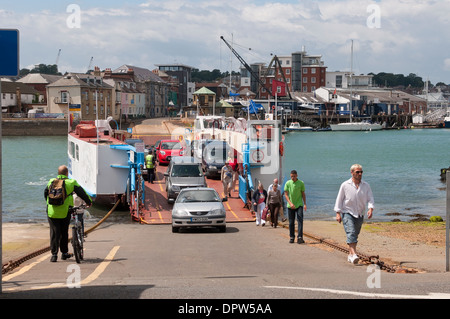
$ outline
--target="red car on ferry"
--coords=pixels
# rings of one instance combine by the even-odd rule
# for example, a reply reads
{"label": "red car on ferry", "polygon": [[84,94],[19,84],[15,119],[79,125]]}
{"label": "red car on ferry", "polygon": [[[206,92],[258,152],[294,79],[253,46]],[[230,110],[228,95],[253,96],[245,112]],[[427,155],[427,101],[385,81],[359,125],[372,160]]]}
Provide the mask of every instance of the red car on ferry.
{"label": "red car on ferry", "polygon": [[182,156],[183,154],[184,148],[180,141],[176,140],[159,140],[155,146],[156,154],[156,160],[161,164],[169,164],[172,157],[175,156]]}

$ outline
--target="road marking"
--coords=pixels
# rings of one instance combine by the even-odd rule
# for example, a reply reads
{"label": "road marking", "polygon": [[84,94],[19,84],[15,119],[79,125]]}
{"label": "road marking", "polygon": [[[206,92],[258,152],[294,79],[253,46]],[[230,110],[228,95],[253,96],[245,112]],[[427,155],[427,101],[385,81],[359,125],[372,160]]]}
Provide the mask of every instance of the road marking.
{"label": "road marking", "polygon": [[97,279],[105,270],[109,265],[114,258],[115,255],[120,247],[121,246],[115,246],[106,257],[104,261],[100,263],[100,265],[95,269],[93,273],[91,273],[88,277],[83,280],[82,279],[81,285],[85,285]]}
{"label": "road marking", "polygon": [[159,216],[160,221],[163,222],[163,220],[160,210],[161,208],[158,202],[156,197],[156,193],[153,193],[155,202],[155,206],[158,214]]}
{"label": "road marking", "polygon": [[[233,214],[235,218],[239,221],[241,220],[234,212],[231,208],[231,207],[228,202],[225,202],[226,206],[227,206],[229,211]],[[222,193],[223,197],[227,197],[223,192]]]}
{"label": "road marking", "polygon": [[42,256],[37,260],[29,265],[25,266],[18,271],[2,278],[3,281],[5,282],[10,280],[28,271],[38,264],[51,256],[51,254],[50,253]]}
{"label": "road marking", "polygon": [[[81,281],[81,285],[85,285],[90,283],[98,278],[105,270],[112,261],[120,246],[116,246],[112,248],[112,249],[106,257],[103,262],[100,263],[96,268],[88,277]],[[9,280],[29,270],[36,265],[44,260],[49,258],[51,254],[47,254],[35,262],[23,268],[18,272],[3,278],[3,282]],[[30,288],[31,290],[56,288],[67,287],[67,283],[53,283],[46,286],[34,286]],[[21,287],[16,287],[12,288],[4,289],[4,291],[12,291],[17,290]]]}
{"label": "road marking", "polygon": [[360,297],[377,298],[391,298],[398,299],[396,298],[413,299],[450,299],[450,294],[440,293],[430,293],[427,295],[409,295],[391,294],[371,293],[351,291],[341,290],[328,289],[318,288],[294,287],[272,286],[265,286],[265,288],[274,289],[283,289],[302,290],[329,293],[343,295],[352,295]]}

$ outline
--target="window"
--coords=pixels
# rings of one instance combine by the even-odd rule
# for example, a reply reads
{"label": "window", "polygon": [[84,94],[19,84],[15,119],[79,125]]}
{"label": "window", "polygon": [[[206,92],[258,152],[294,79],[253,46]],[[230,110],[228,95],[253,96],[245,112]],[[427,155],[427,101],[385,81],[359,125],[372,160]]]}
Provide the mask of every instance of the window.
{"label": "window", "polygon": [[61,103],[68,103],[68,92],[61,92]]}
{"label": "window", "polygon": [[314,74],[316,73],[316,68],[311,68],[311,73]]}

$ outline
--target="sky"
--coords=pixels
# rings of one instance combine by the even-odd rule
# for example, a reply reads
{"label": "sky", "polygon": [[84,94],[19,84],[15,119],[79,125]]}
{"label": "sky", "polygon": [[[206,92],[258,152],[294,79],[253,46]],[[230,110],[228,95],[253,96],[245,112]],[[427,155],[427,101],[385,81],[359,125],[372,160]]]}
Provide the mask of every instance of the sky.
{"label": "sky", "polygon": [[[60,72],[86,72],[89,66],[115,69],[124,64],[128,64],[153,70],[160,64],[183,64],[202,70],[218,69],[222,72],[239,69],[240,63],[220,38],[224,37],[248,64],[262,62],[269,64],[273,55],[284,56],[303,49],[310,55],[321,55],[328,71],[348,71],[352,69],[357,74],[363,74],[383,72],[406,75],[413,73],[434,84],[439,82],[450,83],[450,0],[272,0],[130,0],[52,1],[48,0],[34,1],[25,0],[9,1],[0,0],[0,29],[18,29],[20,33],[20,68],[31,68],[36,64],[57,64]],[[351,57],[351,44],[353,40],[353,65]]]}

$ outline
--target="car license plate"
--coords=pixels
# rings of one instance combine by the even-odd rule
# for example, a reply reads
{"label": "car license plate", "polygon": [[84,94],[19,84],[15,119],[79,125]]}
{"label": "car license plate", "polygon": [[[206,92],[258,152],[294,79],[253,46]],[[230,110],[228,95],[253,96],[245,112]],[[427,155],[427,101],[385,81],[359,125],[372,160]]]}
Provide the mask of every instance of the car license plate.
{"label": "car license plate", "polygon": [[204,222],[208,221],[208,218],[204,217],[192,217],[191,220],[191,222]]}

